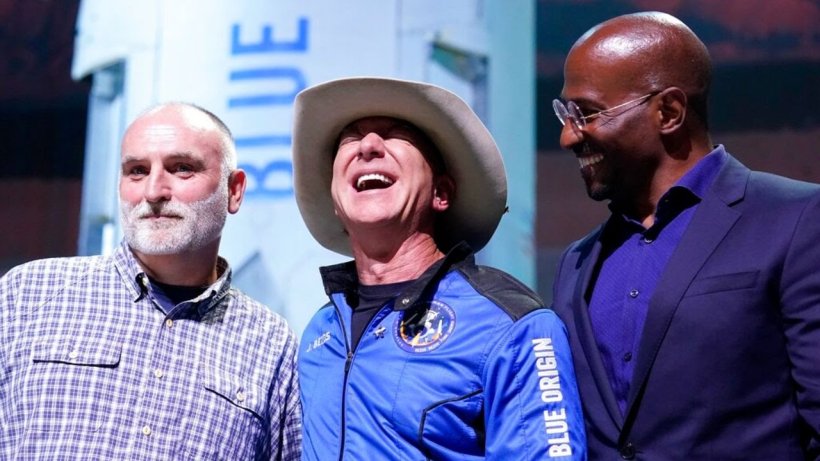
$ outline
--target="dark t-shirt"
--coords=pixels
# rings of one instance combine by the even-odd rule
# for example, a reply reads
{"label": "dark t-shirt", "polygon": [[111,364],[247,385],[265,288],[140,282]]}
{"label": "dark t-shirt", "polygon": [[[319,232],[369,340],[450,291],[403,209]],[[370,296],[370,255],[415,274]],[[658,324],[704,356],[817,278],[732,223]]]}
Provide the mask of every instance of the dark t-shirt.
{"label": "dark t-shirt", "polygon": [[[163,306],[167,309],[170,309],[182,302],[196,298],[206,290],[209,286],[182,286],[165,284],[149,278],[150,282],[154,287],[155,289],[159,289],[171,302],[171,306]],[[160,297],[158,300],[161,302],[163,301]]]}
{"label": "dark t-shirt", "polygon": [[352,350],[355,350],[365,330],[373,318],[384,305],[399,294],[404,288],[413,281],[407,281],[378,285],[364,285],[360,284],[358,287],[358,303],[354,309],[352,314],[351,325],[351,342]]}

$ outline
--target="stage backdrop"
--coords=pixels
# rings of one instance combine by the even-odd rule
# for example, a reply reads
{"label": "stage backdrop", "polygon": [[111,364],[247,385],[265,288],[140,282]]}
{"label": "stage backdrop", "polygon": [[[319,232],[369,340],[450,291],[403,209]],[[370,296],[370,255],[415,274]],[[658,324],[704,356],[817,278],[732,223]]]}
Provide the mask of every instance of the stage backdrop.
{"label": "stage backdrop", "polygon": [[501,267],[534,287],[533,239],[534,159],[534,6],[531,0],[498,1],[490,0],[369,0],[282,0],[271,2],[252,0],[83,0],[80,8],[72,74],[76,80],[92,74],[79,245],[79,254],[108,253],[120,240],[117,191],[119,141],[126,125],[148,105],[173,100],[194,102],[212,111],[226,122],[236,137],[240,166],[248,173],[249,183],[245,202],[237,215],[229,216],[220,252],[232,263],[237,286],[287,317],[298,332],[325,299],[317,267],[344,260],[316,244],[303,224],[294,200],[291,155],[292,106],[296,93],[308,86],[342,76],[367,75],[415,79],[438,84],[454,91],[472,105],[494,133],[504,154],[510,180],[510,209],[492,243],[479,256],[479,261]]}

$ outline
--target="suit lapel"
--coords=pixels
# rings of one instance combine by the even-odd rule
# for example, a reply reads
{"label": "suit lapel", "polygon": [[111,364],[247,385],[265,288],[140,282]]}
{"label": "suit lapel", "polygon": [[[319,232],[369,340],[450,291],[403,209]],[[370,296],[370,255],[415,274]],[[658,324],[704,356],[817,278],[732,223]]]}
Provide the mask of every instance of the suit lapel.
{"label": "suit lapel", "polygon": [[730,156],[727,163],[715,179],[715,183],[699,205],[691,221],[678,246],[673,253],[655,291],[649,307],[639,347],[628,400],[623,434],[627,433],[634,419],[640,398],[659,349],[681,299],[695,277],[706,261],[733,226],[741,214],[729,206],[742,199],[749,173],[748,169]]}
{"label": "suit lapel", "polygon": [[600,226],[589,240],[589,244],[582,248],[583,254],[579,255],[580,270],[574,293],[575,306],[573,310],[579,338],[587,362],[596,385],[606,408],[615,425],[620,429],[622,424],[622,416],[610,384],[606,370],[602,361],[592,328],[586,294],[589,288],[596,263],[599,258],[602,246],[599,238],[605,226]]}

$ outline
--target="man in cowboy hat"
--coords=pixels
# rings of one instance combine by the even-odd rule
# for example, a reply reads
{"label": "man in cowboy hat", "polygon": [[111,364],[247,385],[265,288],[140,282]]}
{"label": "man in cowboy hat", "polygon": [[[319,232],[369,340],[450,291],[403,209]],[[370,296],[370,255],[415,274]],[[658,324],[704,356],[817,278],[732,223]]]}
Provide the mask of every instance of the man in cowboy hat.
{"label": "man in cowboy hat", "polygon": [[305,90],[296,97],[293,146],[296,199],[308,228],[321,245],[355,260],[320,269],[329,301],[310,321],[303,336],[299,367],[304,413],[304,459],[517,459],[584,459],[585,434],[564,324],[532,292],[505,272],[475,264],[473,254],[488,242],[505,210],[506,180],[502,158],[491,135],[465,102],[442,88],[422,83],[380,78],[349,78],[328,82]]}

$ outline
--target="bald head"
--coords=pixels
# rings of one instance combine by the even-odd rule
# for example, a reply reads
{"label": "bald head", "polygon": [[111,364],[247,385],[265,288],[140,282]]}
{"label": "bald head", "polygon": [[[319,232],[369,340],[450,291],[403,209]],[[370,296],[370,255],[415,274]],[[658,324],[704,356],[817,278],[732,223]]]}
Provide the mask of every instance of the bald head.
{"label": "bald head", "polygon": [[191,129],[202,133],[215,132],[219,137],[220,153],[222,157],[223,175],[226,175],[237,168],[237,156],[232,134],[226,124],[213,113],[193,103],[181,102],[164,102],[148,108],[138,115],[132,124],[126,131],[124,140],[128,138],[129,132],[133,131],[145,124],[156,124],[163,120],[175,123],[179,122]]}
{"label": "bald head", "polygon": [[620,16],[601,23],[588,31],[573,45],[568,58],[568,65],[573,58],[591,61],[611,69],[613,77],[622,79],[623,84],[642,86],[645,91],[655,91],[670,87],[677,87],[685,92],[689,100],[689,106],[705,125],[706,121],[706,102],[711,80],[711,62],[707,48],[702,42],[683,22],[668,14],[656,12],[644,12]]}

